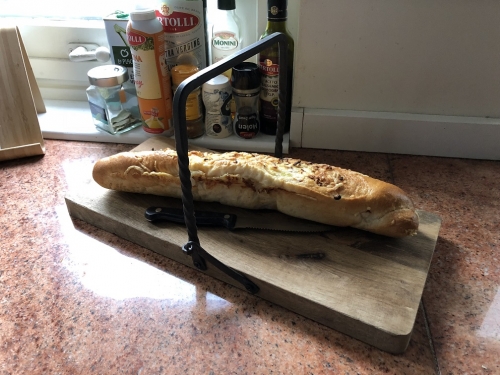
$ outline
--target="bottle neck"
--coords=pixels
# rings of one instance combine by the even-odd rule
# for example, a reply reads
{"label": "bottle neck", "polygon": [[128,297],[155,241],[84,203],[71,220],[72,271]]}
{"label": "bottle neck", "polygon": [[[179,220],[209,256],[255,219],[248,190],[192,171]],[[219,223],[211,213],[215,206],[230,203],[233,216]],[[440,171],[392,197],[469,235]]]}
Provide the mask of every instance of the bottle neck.
{"label": "bottle neck", "polygon": [[269,33],[269,31],[278,32],[286,32],[287,30],[287,23],[286,19],[282,20],[274,20],[276,19],[270,20],[268,19],[266,28]]}
{"label": "bottle neck", "polygon": [[236,22],[237,18],[235,10],[222,10],[219,12],[224,12],[225,14],[226,19],[228,19]]}

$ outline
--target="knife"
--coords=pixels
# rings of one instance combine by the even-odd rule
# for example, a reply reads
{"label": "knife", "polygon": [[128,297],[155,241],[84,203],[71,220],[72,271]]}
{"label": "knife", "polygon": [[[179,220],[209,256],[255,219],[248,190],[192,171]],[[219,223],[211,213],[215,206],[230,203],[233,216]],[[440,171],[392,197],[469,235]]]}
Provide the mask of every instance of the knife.
{"label": "knife", "polygon": [[[284,231],[305,232],[322,232],[332,230],[332,226],[290,216],[281,213],[276,211],[248,210],[243,211],[238,214],[212,211],[199,211],[195,211],[196,224],[200,226],[221,226],[231,230],[246,228]],[[146,219],[152,222],[159,221],[170,221],[184,224],[184,214],[183,209],[168,207],[149,207],[145,213]]]}

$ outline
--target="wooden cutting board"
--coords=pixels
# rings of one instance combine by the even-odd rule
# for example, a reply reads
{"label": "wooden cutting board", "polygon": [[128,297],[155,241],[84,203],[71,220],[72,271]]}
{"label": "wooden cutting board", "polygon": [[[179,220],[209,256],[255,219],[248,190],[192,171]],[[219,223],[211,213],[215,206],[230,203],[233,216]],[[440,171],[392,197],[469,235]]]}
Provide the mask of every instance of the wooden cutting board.
{"label": "wooden cutting board", "polygon": [[[331,231],[322,233],[294,233],[245,229],[231,231],[221,228],[198,227],[201,246],[212,255],[230,267],[244,274],[260,287],[258,296],[388,352],[401,353],[406,349],[410,339],[433,252],[436,244],[441,221],[436,214],[420,211],[420,226],[418,235],[410,238],[394,239],[350,228],[335,228]],[[110,191],[102,188],[92,181],[77,191],[71,191],[65,199],[70,215],[193,268],[192,259],[180,249],[188,240],[185,225],[171,223],[152,224],[144,219],[144,212],[147,207],[167,205],[182,207],[179,199]],[[172,140],[158,137],[146,141],[133,150],[147,150],[173,147]],[[208,263],[207,274],[238,287],[242,286]],[[209,209],[210,203],[196,203],[196,209]]]}

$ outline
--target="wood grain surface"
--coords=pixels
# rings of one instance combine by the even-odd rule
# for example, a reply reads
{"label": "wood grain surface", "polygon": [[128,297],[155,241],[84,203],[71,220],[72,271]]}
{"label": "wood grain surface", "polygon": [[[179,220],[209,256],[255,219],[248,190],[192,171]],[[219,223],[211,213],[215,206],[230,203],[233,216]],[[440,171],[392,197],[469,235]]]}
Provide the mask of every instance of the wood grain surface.
{"label": "wood grain surface", "polygon": [[18,29],[14,27],[2,27],[0,33],[0,161],[35,155],[40,155],[45,153],[43,138],[38,120],[37,113],[45,112],[45,107]]}
{"label": "wood grain surface", "polygon": [[[421,223],[417,236],[399,239],[389,238],[350,228],[335,228],[325,233],[296,233],[245,229],[230,231],[223,228],[197,228],[201,246],[212,255],[227,265],[243,273],[260,287],[258,296],[388,352],[401,353],[406,349],[411,335],[440,226],[439,216],[419,210]],[[163,205],[182,207],[179,199],[110,191],[92,182],[77,191],[70,191],[65,200],[71,215],[193,268],[191,258],[180,249],[189,240],[184,225],[172,223],[151,224],[144,217],[144,211],[148,206]],[[241,288],[242,286],[209,264],[207,274]],[[162,140],[152,139],[139,146],[136,150],[166,147]],[[212,203],[195,202],[196,209],[211,209]]]}

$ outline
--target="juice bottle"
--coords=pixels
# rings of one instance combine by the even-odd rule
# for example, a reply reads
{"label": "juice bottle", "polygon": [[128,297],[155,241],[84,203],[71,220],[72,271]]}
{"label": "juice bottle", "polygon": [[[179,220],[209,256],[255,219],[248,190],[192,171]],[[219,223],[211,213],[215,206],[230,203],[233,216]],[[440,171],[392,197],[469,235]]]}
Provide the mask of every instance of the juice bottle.
{"label": "juice bottle", "polygon": [[136,9],[130,13],[130,18],[127,28],[127,38],[130,46],[133,59],[133,68],[139,106],[141,114],[143,129],[149,133],[173,135],[172,118],[172,93],[170,77],[165,60],[165,47],[163,27],[156,17],[154,9]]}

